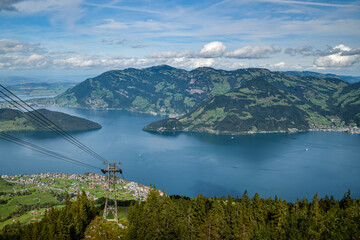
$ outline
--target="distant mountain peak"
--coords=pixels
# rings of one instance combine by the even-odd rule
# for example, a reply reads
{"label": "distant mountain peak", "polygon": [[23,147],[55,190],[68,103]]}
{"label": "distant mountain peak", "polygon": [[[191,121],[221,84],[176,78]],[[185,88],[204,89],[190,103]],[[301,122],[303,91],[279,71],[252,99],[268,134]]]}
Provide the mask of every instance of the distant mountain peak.
{"label": "distant mountain peak", "polygon": [[172,70],[176,70],[178,69],[171,66],[164,64],[160,65],[159,65],[147,68],[147,69],[152,70],[156,70],[154,71],[159,70],[157,71],[164,70],[168,70],[166,71]]}

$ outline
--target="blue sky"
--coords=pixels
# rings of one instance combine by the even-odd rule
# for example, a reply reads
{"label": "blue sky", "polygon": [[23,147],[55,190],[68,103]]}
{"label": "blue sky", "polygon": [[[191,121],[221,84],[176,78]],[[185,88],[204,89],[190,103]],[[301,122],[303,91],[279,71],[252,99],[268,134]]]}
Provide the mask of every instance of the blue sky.
{"label": "blue sky", "polygon": [[92,76],[111,69],[122,69],[130,67],[140,68],[163,64],[188,69],[205,66],[221,69],[233,69],[251,67],[261,67],[273,70],[304,70],[351,75],[360,75],[360,1],[251,0],[197,1],[138,1],[40,0],[0,0],[0,76],[34,76],[51,75],[57,77],[69,77],[77,75]]}

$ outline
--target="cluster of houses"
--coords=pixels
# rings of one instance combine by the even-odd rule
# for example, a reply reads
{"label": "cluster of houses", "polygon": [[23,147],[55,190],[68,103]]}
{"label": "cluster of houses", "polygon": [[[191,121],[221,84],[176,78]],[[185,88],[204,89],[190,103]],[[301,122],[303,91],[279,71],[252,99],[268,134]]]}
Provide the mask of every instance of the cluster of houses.
{"label": "cluster of houses", "polygon": [[[85,190],[86,194],[91,198],[96,200],[97,198],[96,194],[92,194],[90,190],[93,189],[107,190],[107,185],[106,176],[94,173],[78,174],[47,173],[37,173],[39,174],[19,175],[10,176],[8,175],[1,175],[1,178],[9,182],[19,184],[28,185],[25,191],[30,188],[50,189],[64,192],[67,191],[75,194],[79,191]],[[141,200],[145,200],[147,196],[150,191],[150,187],[139,184],[134,182],[130,182],[119,178],[116,183],[122,185],[117,187],[126,190],[123,194],[129,194],[133,195],[136,199]],[[59,187],[60,181],[56,181],[56,179],[60,179],[73,180],[68,182],[60,182],[65,185]]]}
{"label": "cluster of houses", "polygon": [[[347,126],[339,127],[335,126],[319,125],[315,126],[313,123],[310,127],[311,129],[311,131],[318,131],[335,132],[343,132],[353,134],[360,134],[360,128],[359,128],[355,126]],[[344,122],[341,123],[344,124]]]}

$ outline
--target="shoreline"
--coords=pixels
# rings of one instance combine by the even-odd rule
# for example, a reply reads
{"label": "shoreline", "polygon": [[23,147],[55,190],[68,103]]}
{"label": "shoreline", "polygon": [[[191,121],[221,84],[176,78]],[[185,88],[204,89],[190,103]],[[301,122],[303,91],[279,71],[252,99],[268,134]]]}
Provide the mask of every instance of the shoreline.
{"label": "shoreline", "polygon": [[[332,127],[323,128],[319,127],[311,128],[307,130],[300,130],[292,128],[291,130],[287,131],[283,130],[277,131],[254,131],[236,132],[222,131],[210,130],[200,131],[202,130],[194,131],[183,130],[173,131],[149,130],[145,130],[146,125],[143,129],[143,131],[158,133],[177,133],[184,132],[205,133],[219,135],[249,135],[253,134],[280,133],[284,133],[307,132],[337,132],[353,134],[360,134],[360,128],[356,127],[340,127],[336,128]],[[183,116],[184,114],[159,113],[153,112],[147,112],[137,111],[136,109],[116,108],[90,108],[78,106],[69,106],[57,104],[45,105],[32,103],[28,103],[37,107],[63,107],[70,108],[91,110],[98,111],[127,111],[133,113],[148,114],[154,116],[167,116],[170,118],[177,118]],[[4,107],[0,103],[0,108]]]}
{"label": "shoreline", "polygon": [[313,129],[304,130],[280,131],[255,131],[239,132],[217,131],[213,130],[209,131],[193,131],[183,130],[171,131],[151,130],[147,130],[143,129],[143,131],[161,134],[164,133],[172,134],[181,133],[203,133],[215,135],[225,135],[230,136],[249,135],[255,134],[282,133],[289,133],[310,132],[335,132],[353,134],[360,134],[360,129],[358,128],[347,128],[335,129],[331,129],[311,128]]}

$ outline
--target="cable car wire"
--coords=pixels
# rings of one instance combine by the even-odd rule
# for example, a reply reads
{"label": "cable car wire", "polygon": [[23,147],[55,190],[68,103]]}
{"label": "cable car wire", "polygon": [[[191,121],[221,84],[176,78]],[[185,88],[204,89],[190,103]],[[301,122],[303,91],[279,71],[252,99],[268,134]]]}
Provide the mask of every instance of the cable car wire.
{"label": "cable car wire", "polygon": [[88,147],[80,142],[72,136],[50,120],[38,111],[33,108],[24,102],[23,103],[30,107],[34,111],[31,111],[25,106],[21,104],[8,95],[2,91],[0,89],[0,93],[1,93],[11,100],[12,101],[10,101],[5,98],[0,96],[3,99],[19,110],[25,114],[25,116],[29,116],[30,117],[38,123],[48,129],[55,132],[55,133],[76,146],[94,157],[103,162],[107,162],[107,160],[97,154],[92,150]]}
{"label": "cable car wire", "polygon": [[[25,114],[25,118],[26,117],[30,120],[36,122],[34,123],[39,124],[52,131],[58,135],[64,138],[70,142],[71,143],[77,146],[77,145],[78,144],[74,142],[70,139],[69,139],[60,132],[59,130],[53,129],[53,127],[48,125],[49,124],[44,123],[44,121],[32,112],[31,111],[27,112],[26,112],[20,107],[24,107],[16,101],[15,101],[11,98],[9,98],[13,101],[9,101],[0,95],[0,97],[19,110]],[[80,146],[78,146],[80,148],[86,152],[90,154],[92,154],[85,149],[82,149],[82,147]],[[0,93],[2,93],[7,96],[9,95],[4,94],[0,89]]]}
{"label": "cable car wire", "polygon": [[[65,131],[60,127],[41,113],[25,102],[9,90],[7,88],[0,84],[0,86],[4,89],[9,93],[19,100],[22,104],[21,104],[12,98],[12,97],[0,90],[0,94],[1,93],[5,96],[11,100],[12,101],[10,101],[5,98],[0,96],[3,99],[18,109],[22,112],[26,114],[36,121],[42,125],[58,134],[60,136],[61,136],[68,141],[76,146],[94,157],[103,162],[109,162],[104,158],[102,157],[71,135]],[[32,111],[28,110],[29,107]]]}
{"label": "cable car wire", "polygon": [[11,142],[16,144],[33,150],[44,154],[61,160],[75,164],[99,170],[100,168],[93,165],[82,162],[73,158],[68,157],[64,155],[47,149],[28,142],[7,134],[3,132],[0,132],[0,138],[9,142]]}

